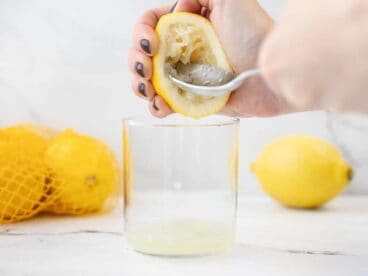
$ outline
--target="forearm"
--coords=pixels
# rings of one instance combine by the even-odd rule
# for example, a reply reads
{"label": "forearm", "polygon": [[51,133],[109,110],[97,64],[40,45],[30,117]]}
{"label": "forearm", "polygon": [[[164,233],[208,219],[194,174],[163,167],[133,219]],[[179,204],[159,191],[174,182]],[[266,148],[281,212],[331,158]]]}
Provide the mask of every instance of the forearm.
{"label": "forearm", "polygon": [[289,1],[280,21],[262,46],[259,62],[264,77],[271,88],[293,105],[300,110],[323,109],[341,112],[349,111],[368,112],[368,61],[368,2],[358,1],[352,1],[341,3],[331,6],[327,0],[322,0],[317,2],[301,1]]}

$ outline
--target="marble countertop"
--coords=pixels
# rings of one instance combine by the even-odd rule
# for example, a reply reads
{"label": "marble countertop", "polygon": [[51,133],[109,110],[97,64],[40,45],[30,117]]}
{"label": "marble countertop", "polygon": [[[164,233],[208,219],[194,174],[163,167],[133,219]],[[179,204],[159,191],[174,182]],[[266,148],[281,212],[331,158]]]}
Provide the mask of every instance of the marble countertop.
{"label": "marble countertop", "polygon": [[100,216],[90,216],[82,218],[70,217],[55,217],[41,216],[32,220],[0,227],[0,276],[25,275],[29,276],[60,275],[107,275],[111,276],[140,275],[158,276],[173,275],[177,276],[186,275],[314,275],[368,275],[368,196],[342,196],[318,211],[293,210],[281,207],[265,197],[249,197],[241,196],[239,202],[237,243],[229,252],[214,256],[180,259],[145,256],[132,250],[122,234],[123,225],[122,210],[118,208],[112,213]]}

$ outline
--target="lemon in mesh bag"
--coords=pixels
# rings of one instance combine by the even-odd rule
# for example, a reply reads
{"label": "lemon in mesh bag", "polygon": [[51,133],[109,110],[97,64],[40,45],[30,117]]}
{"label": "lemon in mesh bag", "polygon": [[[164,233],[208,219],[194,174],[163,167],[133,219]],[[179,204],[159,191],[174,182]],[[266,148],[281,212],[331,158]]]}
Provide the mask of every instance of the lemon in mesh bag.
{"label": "lemon in mesh bag", "polygon": [[121,180],[121,175],[117,160],[108,146],[98,140],[88,136],[80,135],[69,128],[52,140],[46,152],[45,161],[54,174],[57,194],[57,198],[53,203],[48,206],[47,210],[55,213],[64,214],[83,214],[110,209],[114,206],[120,190]]}
{"label": "lemon in mesh bag", "polygon": [[36,214],[43,209],[45,205],[49,203],[51,191],[52,181],[50,177],[50,173],[43,160],[44,154],[47,147],[49,136],[43,134],[49,132],[51,136],[51,130],[41,129],[34,125],[25,124],[6,128],[0,130],[0,224],[13,222],[28,218]]}

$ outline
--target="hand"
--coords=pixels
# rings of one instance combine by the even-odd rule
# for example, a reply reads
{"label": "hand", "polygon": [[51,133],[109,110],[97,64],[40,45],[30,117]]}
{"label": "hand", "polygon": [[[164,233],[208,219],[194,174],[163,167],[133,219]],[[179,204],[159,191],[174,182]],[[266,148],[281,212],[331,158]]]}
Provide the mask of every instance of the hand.
{"label": "hand", "polygon": [[[174,11],[186,11],[201,14],[209,19],[214,27],[234,69],[238,73],[256,66],[258,51],[263,39],[272,27],[273,21],[262,9],[255,0],[179,0]],[[132,82],[133,89],[138,96],[149,101],[149,109],[154,116],[165,117],[173,112],[163,99],[154,91],[150,81],[152,70],[151,56],[156,52],[158,45],[158,39],[155,34],[154,29],[159,18],[170,11],[172,7],[168,6],[147,11],[140,19],[134,28],[133,43],[129,56],[129,65],[134,75]],[[226,106],[221,113],[233,116],[269,116],[287,112],[292,110],[286,101],[272,93],[261,78],[252,78],[232,94]]]}
{"label": "hand", "polygon": [[261,50],[259,63],[268,84],[277,93],[296,106],[299,110],[324,109],[335,111],[353,111],[368,112],[368,2],[356,0],[343,1],[321,0],[319,1],[289,1],[278,24],[266,40]]}

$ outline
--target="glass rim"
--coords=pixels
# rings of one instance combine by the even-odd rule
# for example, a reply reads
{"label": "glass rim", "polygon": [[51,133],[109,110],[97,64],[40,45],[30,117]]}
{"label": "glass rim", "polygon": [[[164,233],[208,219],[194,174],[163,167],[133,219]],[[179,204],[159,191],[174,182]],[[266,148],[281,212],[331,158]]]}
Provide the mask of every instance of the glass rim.
{"label": "glass rim", "polygon": [[213,127],[235,125],[239,125],[240,119],[235,117],[219,116],[218,115],[199,119],[194,119],[183,117],[174,118],[173,115],[166,118],[157,118],[146,116],[136,116],[126,117],[122,119],[124,126],[128,125],[131,126],[157,127],[163,127],[161,128],[168,127]]}

